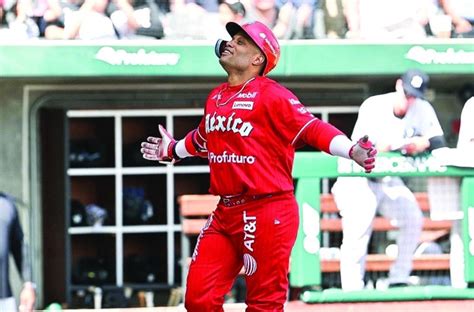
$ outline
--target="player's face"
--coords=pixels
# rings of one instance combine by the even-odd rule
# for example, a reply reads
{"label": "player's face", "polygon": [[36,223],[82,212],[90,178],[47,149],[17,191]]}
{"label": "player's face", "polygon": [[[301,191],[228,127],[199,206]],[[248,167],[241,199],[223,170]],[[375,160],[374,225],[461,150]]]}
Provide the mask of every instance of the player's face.
{"label": "player's face", "polygon": [[397,103],[395,103],[394,110],[396,116],[401,117],[405,116],[410,106],[416,101],[416,97],[405,93],[405,92],[402,85],[401,80],[399,80],[396,85]]}
{"label": "player's face", "polygon": [[242,33],[237,33],[227,44],[225,48],[220,57],[219,61],[226,71],[235,70],[235,71],[244,72],[248,70],[253,64],[258,65],[264,61],[263,55],[259,49],[255,44],[249,37]]}
{"label": "player's face", "polygon": [[416,97],[411,95],[405,95],[405,96],[408,106],[412,105],[416,100]]}

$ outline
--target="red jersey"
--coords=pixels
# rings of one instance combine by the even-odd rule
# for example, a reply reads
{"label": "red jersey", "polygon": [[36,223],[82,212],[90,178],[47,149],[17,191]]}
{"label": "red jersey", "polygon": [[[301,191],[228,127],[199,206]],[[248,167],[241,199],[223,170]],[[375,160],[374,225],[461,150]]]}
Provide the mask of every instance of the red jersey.
{"label": "red jersey", "polygon": [[208,97],[205,108],[205,112],[198,128],[198,133],[206,142],[210,171],[210,192],[217,195],[256,194],[262,194],[293,190],[292,172],[296,142],[304,127],[317,120],[300,102],[294,94],[284,87],[269,78],[259,76],[243,85],[230,87],[226,82],[212,90]]}

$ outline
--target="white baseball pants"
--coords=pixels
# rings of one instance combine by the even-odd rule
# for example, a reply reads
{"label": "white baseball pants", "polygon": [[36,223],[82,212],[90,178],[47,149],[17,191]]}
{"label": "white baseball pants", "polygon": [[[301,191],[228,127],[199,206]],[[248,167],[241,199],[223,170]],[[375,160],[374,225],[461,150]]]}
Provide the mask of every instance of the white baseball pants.
{"label": "white baseball pants", "polygon": [[332,190],[337,205],[342,217],[343,233],[343,239],[341,247],[341,277],[342,289],[347,291],[364,289],[365,262],[368,245],[372,231],[372,222],[377,211],[391,220],[393,224],[399,228],[397,240],[398,250],[398,256],[389,271],[389,283],[407,283],[412,269],[412,258],[415,250],[418,245],[422,227],[422,214],[415,197],[399,177],[387,177],[373,181],[360,177],[340,177],[336,182]]}

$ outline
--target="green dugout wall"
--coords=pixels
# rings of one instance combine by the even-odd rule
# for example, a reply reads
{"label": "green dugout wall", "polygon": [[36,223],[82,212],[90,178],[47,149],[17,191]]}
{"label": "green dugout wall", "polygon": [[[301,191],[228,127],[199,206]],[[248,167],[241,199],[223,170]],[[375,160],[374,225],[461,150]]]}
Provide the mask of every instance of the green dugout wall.
{"label": "green dugout wall", "polygon": [[[41,178],[48,175],[41,166],[40,151],[40,140],[43,135],[39,122],[41,109],[45,108],[74,109],[78,108],[103,109],[120,102],[120,108],[141,108],[162,108],[167,101],[167,107],[180,108],[201,107],[203,98],[210,89],[225,78],[225,73],[219,65],[213,51],[213,42],[191,41],[134,41],[85,42],[81,41],[33,41],[0,43],[0,189],[13,194],[23,202],[20,211],[26,234],[31,243],[35,279],[39,285],[40,305],[42,301],[43,259],[42,233],[43,189]],[[358,105],[367,96],[379,91],[393,88],[394,79],[408,68],[417,67],[429,73],[432,78],[432,88],[443,94],[446,102],[456,99],[454,94],[461,85],[474,80],[474,40],[430,40],[415,42],[398,41],[392,42],[331,41],[317,40],[282,42],[282,59],[270,76],[292,88],[305,86],[308,93],[319,94],[322,88],[331,87],[332,102],[343,102],[355,85],[358,93],[351,103]],[[444,111],[456,116],[460,110],[457,104],[449,104]],[[176,105],[178,97],[186,98],[185,107]],[[314,105],[326,105],[324,94]]]}
{"label": "green dugout wall", "polygon": [[[295,287],[312,288],[321,286],[321,275],[319,251],[320,247],[320,234],[319,229],[321,178],[335,178],[339,176],[356,176],[379,177],[390,176],[413,177],[429,177],[433,176],[462,177],[461,196],[461,207],[464,213],[463,226],[462,230],[464,243],[465,280],[471,285],[474,281],[474,250],[472,242],[474,238],[474,168],[465,168],[441,165],[436,159],[428,155],[412,158],[393,153],[380,153],[377,157],[375,170],[370,174],[364,173],[361,167],[349,160],[322,153],[314,153],[300,152],[296,154],[293,176],[297,179],[296,196],[300,209],[301,220],[297,239],[292,253],[291,264],[290,284]],[[389,291],[367,291],[345,292],[341,290],[331,289],[324,291],[314,291],[308,290],[302,293],[302,299],[308,302],[376,301],[393,300],[418,300],[425,299],[474,298],[474,289],[461,290],[448,287],[429,287],[411,288],[404,289],[389,289]]]}

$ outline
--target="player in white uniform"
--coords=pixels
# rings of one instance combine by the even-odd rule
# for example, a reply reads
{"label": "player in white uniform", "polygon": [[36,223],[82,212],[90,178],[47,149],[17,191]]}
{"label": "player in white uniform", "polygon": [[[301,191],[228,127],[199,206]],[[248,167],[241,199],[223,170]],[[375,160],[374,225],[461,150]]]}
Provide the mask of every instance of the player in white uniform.
{"label": "player in white uniform", "polygon": [[[465,266],[464,259],[464,249],[462,235],[462,229],[461,220],[454,220],[450,235],[451,250],[450,251],[450,265],[451,285],[456,288],[466,288],[467,284],[464,278],[464,270]],[[457,147],[460,153],[465,153],[469,155],[474,155],[474,96],[467,100],[461,113],[461,121]],[[474,164],[471,160],[470,166],[474,166]]]}
{"label": "player in white uniform", "polygon": [[461,119],[460,130],[457,144],[457,148],[463,150],[465,149],[470,151],[474,150],[474,96],[469,99],[465,102],[461,115]]}
{"label": "player in white uniform", "polygon": [[[462,232],[462,219],[465,217],[462,211],[461,204],[461,182],[459,178],[453,177],[432,177],[428,179],[428,193],[430,200],[431,214],[431,218],[437,220],[452,220],[452,225],[450,236],[450,272],[451,286],[455,288],[466,288],[467,284],[464,277],[464,271],[465,267],[464,258],[464,250]],[[432,152],[433,156],[439,159],[442,164],[464,167],[474,167],[474,160],[472,156],[474,153],[474,95],[466,100],[461,113],[461,118],[460,129],[456,148],[443,148]]]}
{"label": "player in white uniform", "polygon": [[[387,177],[376,179],[370,179],[363,177],[339,177],[331,190],[341,215],[343,227],[343,239],[341,247],[341,280],[343,291],[359,290],[364,288],[365,260],[369,241],[372,231],[372,221],[377,211],[394,222],[399,228],[399,233],[397,238],[398,256],[389,273],[389,282],[392,287],[406,285],[412,269],[412,256],[417,246],[422,227],[422,214],[413,194],[399,177]],[[424,98],[429,78],[424,72],[417,70],[408,70],[401,78],[396,81],[395,92],[373,96],[364,101],[360,108],[357,121],[353,130],[352,138],[356,138],[367,133],[379,151],[391,151],[398,150],[411,155],[443,146],[444,142],[443,132],[433,108]]]}

